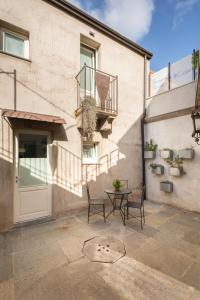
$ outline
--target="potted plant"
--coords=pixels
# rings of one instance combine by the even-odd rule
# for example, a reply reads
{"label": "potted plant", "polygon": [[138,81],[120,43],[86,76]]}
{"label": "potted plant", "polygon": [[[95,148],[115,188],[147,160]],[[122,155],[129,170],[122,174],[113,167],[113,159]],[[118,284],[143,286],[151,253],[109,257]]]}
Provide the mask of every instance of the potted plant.
{"label": "potted plant", "polygon": [[194,157],[194,150],[191,146],[191,148],[187,148],[179,150],[178,153],[179,157],[181,157],[183,159],[189,159],[187,160],[195,158]]}
{"label": "potted plant", "polygon": [[157,164],[153,163],[149,165],[150,170],[151,168],[152,173],[158,175],[162,175],[164,172],[164,166],[162,165]]}
{"label": "potted plant", "polygon": [[183,166],[183,159],[178,155],[173,158],[167,159],[166,161],[170,166],[170,174],[171,176],[175,176],[179,177],[185,174],[185,172]]}
{"label": "potted plant", "polygon": [[168,148],[165,148],[161,150],[160,153],[161,158],[166,159],[170,159],[173,155],[173,150],[172,150]]}
{"label": "potted plant", "polygon": [[173,183],[169,181],[163,181],[161,182],[160,183],[160,191],[165,191],[163,192],[169,193],[173,192]]}
{"label": "potted plant", "polygon": [[116,179],[115,179],[112,184],[116,192],[120,192],[122,188],[123,185],[122,184],[120,180]]}
{"label": "potted plant", "polygon": [[150,142],[146,142],[145,147],[144,157],[147,159],[154,159],[156,155],[157,144],[154,144],[153,140],[151,139],[150,138]]}

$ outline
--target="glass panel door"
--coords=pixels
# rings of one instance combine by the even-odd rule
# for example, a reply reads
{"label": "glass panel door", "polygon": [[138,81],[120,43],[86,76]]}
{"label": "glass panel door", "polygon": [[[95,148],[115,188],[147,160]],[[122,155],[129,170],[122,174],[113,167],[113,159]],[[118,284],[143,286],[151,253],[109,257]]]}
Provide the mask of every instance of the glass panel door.
{"label": "glass panel door", "polygon": [[93,68],[95,68],[95,50],[82,46],[81,47],[80,59],[80,63],[81,69],[85,64],[90,68],[86,68],[86,70],[81,72],[81,79],[80,77],[81,82],[80,83],[81,89],[86,89],[86,94],[88,95],[92,95],[94,90],[94,72]]}
{"label": "glass panel door", "polygon": [[48,176],[47,145],[47,135],[27,134],[19,134],[19,158],[18,163],[19,183],[19,187],[23,188],[27,187],[36,186],[43,186],[48,184]]}

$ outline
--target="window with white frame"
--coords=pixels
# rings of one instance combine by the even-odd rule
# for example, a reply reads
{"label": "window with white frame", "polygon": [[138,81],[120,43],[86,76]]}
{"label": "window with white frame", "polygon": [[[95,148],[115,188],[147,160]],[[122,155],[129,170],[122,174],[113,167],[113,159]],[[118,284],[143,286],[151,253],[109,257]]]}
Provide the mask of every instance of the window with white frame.
{"label": "window with white frame", "polygon": [[5,28],[0,28],[1,34],[0,33],[1,42],[0,40],[1,49],[3,52],[17,56],[22,58],[29,59],[29,40],[28,36],[22,35],[16,32],[9,30]]}
{"label": "window with white frame", "polygon": [[97,162],[97,145],[93,143],[89,143],[91,144],[83,144],[83,163],[86,164],[96,164]]}

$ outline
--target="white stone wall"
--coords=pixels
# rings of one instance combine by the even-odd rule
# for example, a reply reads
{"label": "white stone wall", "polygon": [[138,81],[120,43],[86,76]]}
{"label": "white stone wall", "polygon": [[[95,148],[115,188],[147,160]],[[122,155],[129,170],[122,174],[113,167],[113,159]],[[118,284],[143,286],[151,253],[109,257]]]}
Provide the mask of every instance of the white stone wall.
{"label": "white stone wall", "polygon": [[[190,115],[187,115],[151,123],[147,123],[145,126],[145,140],[147,141],[152,138],[155,143],[158,144],[158,150],[155,160],[146,160],[146,171],[147,193],[147,198],[162,203],[166,203],[186,209],[200,212],[200,162],[200,147],[196,144],[191,136],[193,129],[191,117]],[[193,106],[195,101],[195,82],[181,87],[180,87],[175,90],[153,97],[151,100],[153,104],[149,104],[149,99],[146,104],[150,106],[147,109],[148,117],[174,111]],[[169,166],[160,156],[160,149],[169,148],[176,152],[181,149],[193,147],[195,154],[193,160],[184,160],[184,167],[186,174],[180,177],[169,176]],[[173,182],[174,192],[168,194],[164,192],[160,191],[160,181],[164,180],[168,180]],[[159,176],[153,174],[149,168],[150,163],[156,163],[164,165],[165,169],[164,175]]]}

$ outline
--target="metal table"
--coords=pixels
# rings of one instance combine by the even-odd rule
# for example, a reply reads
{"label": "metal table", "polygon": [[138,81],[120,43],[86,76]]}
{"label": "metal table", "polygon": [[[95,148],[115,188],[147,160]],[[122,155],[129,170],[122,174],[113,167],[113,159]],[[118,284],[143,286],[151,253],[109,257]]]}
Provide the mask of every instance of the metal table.
{"label": "metal table", "polygon": [[[123,189],[123,190],[119,192],[120,191],[116,191],[113,189],[107,189],[104,191],[108,196],[109,200],[110,200],[113,207],[113,209],[108,213],[109,214],[105,217],[108,218],[112,212],[113,214],[115,210],[119,210],[120,212],[123,223],[125,226],[125,217],[122,208],[123,201],[126,200],[127,202],[128,198],[128,195],[132,193],[133,192],[129,189]],[[119,200],[119,204],[118,205],[117,200]]]}

